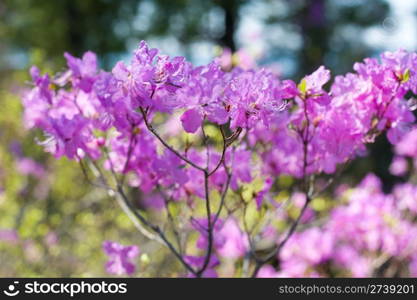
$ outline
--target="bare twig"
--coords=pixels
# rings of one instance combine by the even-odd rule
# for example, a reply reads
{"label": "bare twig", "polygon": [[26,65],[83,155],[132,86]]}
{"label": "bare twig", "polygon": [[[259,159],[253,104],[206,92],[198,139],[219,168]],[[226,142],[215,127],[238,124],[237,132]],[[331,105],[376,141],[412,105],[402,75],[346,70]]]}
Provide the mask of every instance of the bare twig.
{"label": "bare twig", "polygon": [[169,209],[169,203],[170,203],[172,199],[168,197],[167,196],[162,190],[160,185],[158,183],[157,188],[164,200],[165,206],[166,211],[168,219],[172,227],[172,230],[174,234],[178,245],[179,252],[182,256],[183,252],[181,240],[181,237],[178,231],[175,226],[175,223],[174,218],[170,210]]}
{"label": "bare twig", "polygon": [[201,277],[204,272],[207,268],[209,264],[210,261],[213,248],[213,230],[211,213],[210,200],[208,184],[209,175],[207,170],[205,170],[204,175],[204,182],[206,206],[207,224],[208,241],[206,254],[205,259],[201,268],[197,273],[197,277]]}
{"label": "bare twig", "polygon": [[208,243],[205,258],[202,267],[197,272],[193,272],[197,277],[201,277],[204,272],[207,268],[210,262],[213,249],[213,231],[214,225],[218,218],[222,209],[230,182],[231,175],[228,173],[228,178],[221,198],[221,202],[214,218],[212,221],[210,200],[209,181],[209,177],[215,173],[219,168],[223,163],[227,172],[228,172],[225,164],[224,163],[227,147],[233,143],[238,137],[243,128],[239,128],[229,137],[227,139],[221,126],[220,129],[223,140],[223,148],[221,156],[215,168],[211,171],[209,171],[209,147],[207,143],[207,137],[203,129],[203,142],[206,148],[207,154],[207,164],[205,168],[198,165],[193,162],[169,145],[157,132],[149,121],[147,116],[149,109],[139,108],[145,124],[148,130],[170,151],[182,160],[194,168],[203,172],[206,208],[207,222]]}
{"label": "bare twig", "polygon": [[222,126],[219,126],[223,141],[223,146],[221,156],[218,163],[212,171],[210,171],[208,175],[210,176],[216,172],[223,163],[224,161],[227,148],[227,139],[226,137],[223,129]]}
{"label": "bare twig", "polygon": [[[196,276],[196,271],[186,262],[182,256],[167,238],[163,231],[161,230],[159,226],[153,224],[149,221],[140,213],[138,211],[129,200],[122,187],[117,177],[111,162],[110,163],[110,169],[114,179],[116,183],[116,189],[109,189],[108,191],[111,196],[116,196],[117,203],[119,204],[122,209],[131,220],[137,229],[145,236],[152,240],[155,240],[167,246],[174,255],[187,270]],[[98,175],[100,179],[105,186],[109,186],[105,177],[103,173],[99,167],[96,162],[92,161],[92,165],[96,169],[94,170]],[[142,225],[148,228],[156,234],[153,234],[144,228]],[[107,151],[104,152],[107,154]]]}
{"label": "bare twig", "polygon": [[285,237],[279,244],[276,249],[275,249],[263,259],[257,262],[253,274],[252,272],[252,277],[256,277],[261,267],[271,259],[275,256],[279,254],[282,249],[294,233],[299,224],[302,217],[311,199],[307,198],[297,218],[292,224],[287,233]]}
{"label": "bare twig", "polygon": [[[223,148],[221,156],[218,163],[214,169],[210,173],[208,169],[208,164],[204,172],[204,181],[205,191],[206,205],[207,225],[208,241],[206,254],[205,259],[203,265],[197,273],[197,277],[201,277],[204,272],[207,268],[210,262],[211,257],[213,248],[213,233],[214,227],[217,221],[222,209],[224,205],[225,199],[230,183],[231,178],[231,174],[226,165],[225,160],[225,156],[227,148],[239,135],[242,129],[240,127],[233,135],[232,133],[231,139],[226,138],[223,130],[220,125],[220,130],[222,135],[223,141]],[[223,163],[225,171],[227,175],[227,180],[222,193],[220,203],[217,211],[212,221],[210,202],[208,182],[210,176],[216,172]],[[205,143],[205,146],[208,147],[206,143],[206,137],[204,131],[203,131]]]}
{"label": "bare twig", "polygon": [[310,120],[308,115],[307,106],[307,99],[304,99],[304,105],[303,110],[306,122],[304,130],[299,131],[303,146],[303,188],[306,198],[306,200],[296,220],[292,224],[287,232],[286,236],[278,245],[275,249],[264,258],[260,260],[255,257],[256,265],[251,277],[256,277],[261,267],[271,259],[276,256],[278,256],[282,249],[286,244],[296,230],[306,209],[311,200],[311,196],[312,192],[310,191],[311,183],[307,174],[308,160],[308,148],[310,139],[309,135],[310,125]]}
{"label": "bare twig", "polygon": [[[135,145],[136,138],[132,127],[132,133],[131,133],[129,142],[128,151],[126,159],[122,172],[122,176],[120,182],[121,186],[125,185],[124,184],[125,179],[128,166],[130,162],[130,159]],[[133,128],[133,125],[132,126]]]}
{"label": "bare twig", "polygon": [[193,167],[203,172],[206,172],[205,168],[199,166],[180,153],[171,146],[160,136],[149,122],[147,118],[147,114],[144,109],[141,107],[139,108],[141,112],[142,113],[143,119],[147,128],[164,146],[178,157]]}
{"label": "bare twig", "polygon": [[223,192],[222,192],[219,206],[216,213],[213,223],[213,225],[214,227],[220,215],[225,203],[225,199],[229,188],[232,175],[230,171],[227,167],[225,162],[223,159],[223,166],[227,175],[227,177]]}
{"label": "bare twig", "polygon": [[153,224],[149,222],[146,218],[142,216],[130,202],[126,196],[121,186],[118,186],[117,190],[118,190],[120,196],[123,201],[123,203],[127,206],[129,211],[141,222],[148,227],[158,235],[164,243],[181,263],[185,268],[193,274],[196,275],[196,271],[186,262],[182,256],[167,238],[159,226]]}

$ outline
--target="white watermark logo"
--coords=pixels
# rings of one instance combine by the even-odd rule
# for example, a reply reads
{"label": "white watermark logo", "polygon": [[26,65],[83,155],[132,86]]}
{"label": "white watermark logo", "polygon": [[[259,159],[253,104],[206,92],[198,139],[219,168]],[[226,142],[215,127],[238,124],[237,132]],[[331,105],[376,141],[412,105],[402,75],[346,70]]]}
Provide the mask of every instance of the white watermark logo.
{"label": "white watermark logo", "polygon": [[3,291],[5,295],[12,297],[18,295],[19,293],[28,294],[65,294],[72,297],[78,294],[123,294],[127,293],[127,283],[108,283],[104,281],[96,282],[87,282],[83,281],[79,282],[41,282],[34,280],[36,281],[24,283],[20,289],[16,288],[20,281],[14,281],[13,284],[9,284],[7,288]]}
{"label": "white watermark logo", "polygon": [[12,297],[17,295],[21,292],[15,287],[17,286],[19,282],[18,281],[14,281],[13,284],[10,284],[7,289],[3,291],[5,295]]}

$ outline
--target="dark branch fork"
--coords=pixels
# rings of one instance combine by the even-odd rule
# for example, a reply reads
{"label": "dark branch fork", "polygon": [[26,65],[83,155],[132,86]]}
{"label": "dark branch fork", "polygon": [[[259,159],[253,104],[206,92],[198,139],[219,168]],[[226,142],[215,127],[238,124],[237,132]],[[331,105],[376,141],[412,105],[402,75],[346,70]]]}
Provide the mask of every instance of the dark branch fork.
{"label": "dark branch fork", "polygon": [[251,277],[256,277],[262,266],[264,265],[274,257],[278,256],[283,248],[291,237],[295,232],[308,206],[311,201],[311,182],[307,174],[308,160],[308,148],[310,140],[309,134],[310,126],[310,121],[307,109],[307,99],[304,99],[304,103],[303,112],[305,117],[306,123],[304,129],[299,131],[298,132],[302,142],[303,148],[303,163],[302,167],[303,175],[303,190],[306,196],[306,200],[298,216],[291,225],[286,234],[284,238],[277,246],[277,247],[263,258],[258,258],[253,252],[252,255],[255,260],[255,267]]}
{"label": "dark branch fork", "polygon": [[[226,165],[225,160],[227,149],[239,136],[243,128],[239,128],[229,137],[227,138],[221,125],[219,126],[223,141],[222,153],[220,158],[213,170],[209,171],[209,147],[207,143],[208,138],[206,136],[203,127],[203,142],[207,152],[207,164],[205,168],[198,165],[193,162],[185,156],[168,144],[154,128],[148,119],[149,108],[140,107],[139,109],[142,115],[146,127],[167,149],[173,153],[183,161],[192,167],[202,172],[204,177],[205,202],[206,206],[207,226],[208,243],[205,258],[202,267],[197,271],[193,272],[197,277],[201,277],[209,265],[213,250],[213,232],[214,226],[217,221],[222,209],[229,186],[231,178],[231,174]],[[215,173],[223,164],[227,176],[227,180],[222,193],[219,207],[213,220],[212,219],[209,184],[209,177]]]}

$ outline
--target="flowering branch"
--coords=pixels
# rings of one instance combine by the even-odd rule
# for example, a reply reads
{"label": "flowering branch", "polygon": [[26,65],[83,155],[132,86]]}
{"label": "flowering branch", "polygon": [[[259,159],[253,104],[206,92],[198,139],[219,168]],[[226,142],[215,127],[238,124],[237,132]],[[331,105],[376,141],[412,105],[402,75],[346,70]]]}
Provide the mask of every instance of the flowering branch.
{"label": "flowering branch", "polygon": [[[104,187],[118,202],[141,233],[167,247],[188,271],[190,275],[198,277],[217,276],[216,267],[224,256],[237,261],[244,258],[245,271],[249,270],[249,250],[255,262],[252,276],[265,275],[262,269],[275,255],[282,260],[282,248],[302,236],[308,229],[300,231],[299,225],[305,212],[315,213],[307,207],[314,197],[315,179],[323,173],[334,176],[318,193],[325,191],[334,179],[341,164],[346,164],[365,151],[366,144],[373,141],[374,137],[386,130],[389,142],[396,144],[416,119],[403,99],[409,91],[417,94],[417,54],[402,50],[381,55],[381,59],[367,59],[362,63],[355,64],[353,73],[335,77],[328,92],[324,87],[331,79],[329,70],[322,66],[302,79],[298,86],[292,80],[281,80],[266,68],[243,69],[239,68],[224,72],[216,61],[197,68],[181,57],[168,58],[141,42],[129,65],[119,61],[109,73],[98,69],[95,55],[89,51],[80,59],[65,53],[69,71],[57,78],[42,73],[34,66],[31,70],[33,86],[23,99],[25,121],[29,127],[41,128],[47,138],[40,144],[57,157],[65,156],[79,161],[81,169],[91,183],[83,160],[89,159],[91,170],[99,181],[98,187]],[[272,199],[278,180],[283,175],[300,179],[300,189],[305,196],[305,201],[297,218],[290,223],[282,240],[275,242],[276,248],[261,259],[256,256],[250,235],[260,228],[259,236],[271,235],[270,228],[256,227],[249,228],[245,218],[252,212],[264,218],[258,224],[270,226],[272,217],[280,208]],[[170,125],[177,120],[168,115],[181,112],[180,123],[171,134],[195,134],[201,127],[203,136],[202,145],[187,145],[183,152],[174,148],[151,124],[151,113],[161,113]],[[176,222],[168,207],[170,200],[191,209],[191,229],[199,234],[195,250],[206,250],[203,255],[188,255],[189,241],[183,239],[175,225],[188,225]],[[139,187],[145,200],[144,204],[162,209],[153,195],[162,196],[167,212],[163,230],[143,215],[128,198],[125,192],[126,186]],[[210,145],[204,127],[208,123],[219,127],[223,147],[219,151]],[[202,220],[196,220],[193,209],[200,198],[204,201],[205,213]],[[243,204],[243,222],[245,234],[242,230],[241,202],[230,208],[239,199],[229,198],[229,189],[236,191]],[[179,246],[171,244],[164,232],[168,223]],[[220,204],[214,209],[210,198],[212,190],[220,193]],[[122,251],[115,244],[106,243],[107,253]],[[132,258],[138,253],[136,247],[127,248]],[[253,203],[246,200],[246,191],[252,193]],[[239,147],[229,148],[239,138]],[[104,174],[100,167],[106,168],[110,174]],[[162,192],[169,189],[169,198]],[[263,186],[258,190],[258,179]],[[158,143],[164,146],[161,152]],[[246,136],[240,138],[242,130]]]}

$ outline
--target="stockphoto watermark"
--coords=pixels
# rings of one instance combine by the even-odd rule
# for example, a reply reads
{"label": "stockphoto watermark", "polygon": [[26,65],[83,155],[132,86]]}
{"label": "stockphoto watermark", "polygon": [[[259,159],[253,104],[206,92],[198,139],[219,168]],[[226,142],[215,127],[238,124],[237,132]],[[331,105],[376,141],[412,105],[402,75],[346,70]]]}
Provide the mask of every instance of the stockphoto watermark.
{"label": "stockphoto watermark", "polygon": [[96,282],[88,282],[84,281],[76,282],[59,282],[47,281],[49,282],[35,280],[28,282],[21,282],[18,280],[14,280],[3,289],[3,294],[7,296],[12,297],[22,294],[55,294],[68,295],[72,297],[79,294],[123,294],[127,293],[127,283],[109,283],[104,281]]}

